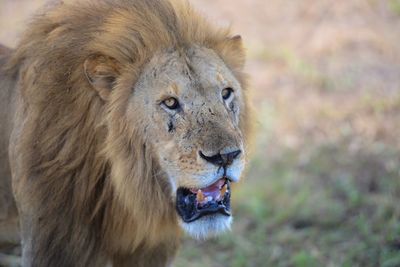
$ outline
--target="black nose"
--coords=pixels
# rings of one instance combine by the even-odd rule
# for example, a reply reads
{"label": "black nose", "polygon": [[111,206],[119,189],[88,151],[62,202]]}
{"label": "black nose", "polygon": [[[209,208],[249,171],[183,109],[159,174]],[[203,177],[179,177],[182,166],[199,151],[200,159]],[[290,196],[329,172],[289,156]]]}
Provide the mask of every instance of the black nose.
{"label": "black nose", "polygon": [[202,153],[202,151],[199,151],[199,155],[208,162],[209,162],[215,165],[224,167],[227,166],[231,165],[234,159],[238,157],[241,152],[241,150],[237,150],[235,151],[223,154],[219,153],[215,155],[211,156],[207,156]]}

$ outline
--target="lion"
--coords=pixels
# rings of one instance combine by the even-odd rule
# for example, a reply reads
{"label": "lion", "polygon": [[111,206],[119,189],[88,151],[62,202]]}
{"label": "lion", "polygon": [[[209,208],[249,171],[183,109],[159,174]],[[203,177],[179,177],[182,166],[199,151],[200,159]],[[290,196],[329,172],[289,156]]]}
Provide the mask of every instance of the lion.
{"label": "lion", "polygon": [[232,185],[240,180],[245,166],[248,143],[249,127],[246,76],[243,71],[245,56],[241,36],[231,34],[230,30],[213,26],[184,0],[89,0],[58,2],[36,16],[14,50],[2,49],[0,60],[1,131],[0,192],[0,243],[22,242],[22,266],[170,266],[177,251],[183,232],[200,240],[229,230],[232,220],[231,202]]}

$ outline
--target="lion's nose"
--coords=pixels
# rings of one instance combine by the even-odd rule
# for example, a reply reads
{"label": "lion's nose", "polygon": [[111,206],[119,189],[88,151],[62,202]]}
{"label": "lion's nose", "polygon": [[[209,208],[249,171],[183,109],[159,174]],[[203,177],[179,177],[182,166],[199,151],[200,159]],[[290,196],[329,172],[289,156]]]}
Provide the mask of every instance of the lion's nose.
{"label": "lion's nose", "polygon": [[219,153],[215,155],[209,156],[205,155],[202,151],[199,151],[199,155],[208,162],[218,166],[225,167],[231,165],[234,159],[238,157],[241,153],[241,150],[237,150],[232,152],[226,153],[222,153],[224,154]]}

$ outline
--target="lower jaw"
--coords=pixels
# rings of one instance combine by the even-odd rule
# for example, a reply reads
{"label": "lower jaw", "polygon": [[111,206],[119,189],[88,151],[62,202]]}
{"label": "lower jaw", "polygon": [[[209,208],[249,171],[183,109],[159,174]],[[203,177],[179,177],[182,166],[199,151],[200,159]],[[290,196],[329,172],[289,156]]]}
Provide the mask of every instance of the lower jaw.
{"label": "lower jaw", "polygon": [[232,216],[228,216],[218,213],[213,213],[215,214],[206,215],[196,220],[189,223],[180,220],[180,225],[186,233],[193,238],[198,239],[205,239],[217,236],[225,232],[230,230],[232,221]]}

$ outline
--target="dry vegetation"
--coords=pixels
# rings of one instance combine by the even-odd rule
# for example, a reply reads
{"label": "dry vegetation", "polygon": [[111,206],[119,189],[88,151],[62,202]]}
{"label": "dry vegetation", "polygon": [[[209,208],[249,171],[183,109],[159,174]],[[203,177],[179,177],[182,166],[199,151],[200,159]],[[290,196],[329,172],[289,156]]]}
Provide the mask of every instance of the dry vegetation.
{"label": "dry vegetation", "polygon": [[[361,266],[366,267],[380,266],[391,267],[400,266],[400,26],[400,0],[355,0],[343,1],[321,0],[317,1],[305,0],[245,0],[192,0],[207,16],[223,24],[231,23],[234,30],[242,35],[247,43],[249,60],[247,69],[252,81],[254,104],[257,117],[257,138],[247,177],[234,193],[236,220],[232,232],[212,241],[200,242],[185,240],[175,266],[249,267],[254,266]],[[44,1],[23,1],[1,0],[0,5],[0,42],[13,46],[17,40],[13,31],[20,32],[27,16]]]}

